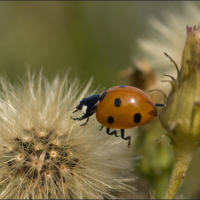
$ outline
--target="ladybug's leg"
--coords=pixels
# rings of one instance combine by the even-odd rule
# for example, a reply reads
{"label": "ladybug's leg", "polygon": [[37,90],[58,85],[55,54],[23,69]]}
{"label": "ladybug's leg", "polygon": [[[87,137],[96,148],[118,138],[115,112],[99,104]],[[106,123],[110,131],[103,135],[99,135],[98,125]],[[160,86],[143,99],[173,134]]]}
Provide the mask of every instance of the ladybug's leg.
{"label": "ladybug's leg", "polygon": [[86,125],[89,120],[89,117],[95,112],[91,112],[93,113],[86,114],[81,117],[77,118],[74,118],[70,117],[71,119],[80,121],[87,118],[87,121],[79,126],[83,126]]}
{"label": "ladybug's leg", "polygon": [[79,126],[84,126],[88,123],[89,119],[89,117],[88,117],[85,123],[84,123]]}
{"label": "ladybug's leg", "polygon": [[115,137],[120,137],[117,135],[117,131],[115,130],[111,132],[110,133],[110,128],[106,128],[106,133],[109,135],[115,135]]}
{"label": "ladybug's leg", "polygon": [[100,129],[99,128],[100,132],[102,130],[104,126],[102,125]]}
{"label": "ladybug's leg", "polygon": [[84,115],[81,117],[76,118],[70,117],[71,119],[80,121],[87,118],[88,117]]}
{"label": "ladybug's leg", "polygon": [[125,130],[123,129],[121,129],[121,138],[123,138],[125,140],[129,140],[128,144],[128,148],[129,146],[130,148],[131,136],[124,137],[124,134]]}

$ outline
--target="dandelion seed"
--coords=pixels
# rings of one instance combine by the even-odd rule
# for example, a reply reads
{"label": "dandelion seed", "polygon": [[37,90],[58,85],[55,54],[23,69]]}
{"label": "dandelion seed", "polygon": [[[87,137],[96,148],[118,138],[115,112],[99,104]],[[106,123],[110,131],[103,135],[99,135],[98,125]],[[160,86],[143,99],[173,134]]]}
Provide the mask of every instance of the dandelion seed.
{"label": "dandelion seed", "polygon": [[35,75],[28,72],[27,77],[22,83],[16,86],[11,85],[8,81],[0,76],[0,83],[2,90],[0,94],[0,199],[21,199],[81,199],[86,198],[90,199],[117,198],[116,193],[122,191],[133,191],[134,190],[130,185],[134,179],[131,171],[133,158],[130,151],[125,143],[99,131],[99,127],[94,117],[85,127],[80,127],[80,123],[70,119],[71,112],[67,110],[78,103],[83,97],[87,95],[91,80],[85,88],[81,87],[77,80],[69,83],[67,75],[62,79],[57,75],[51,83],[40,73],[38,80]]}
{"label": "dandelion seed", "polygon": [[[169,74],[176,78],[176,73],[175,69],[170,61],[166,60],[166,56],[163,56],[163,52],[165,52],[170,56],[171,56],[178,66],[181,66],[182,51],[184,47],[186,35],[185,28],[188,24],[191,26],[195,25],[200,22],[198,20],[200,17],[200,6],[199,2],[190,1],[180,2],[180,10],[181,11],[177,12],[177,8],[173,9],[164,10],[160,19],[153,16],[149,17],[148,23],[149,25],[149,32],[148,37],[142,37],[137,40],[139,52],[138,55],[134,54],[134,60],[138,60],[138,57],[143,57],[149,61],[159,76],[163,76],[163,74]],[[170,92],[170,84],[164,84],[160,85],[160,81],[157,81],[151,88],[160,88],[165,91]],[[156,79],[160,80],[160,78]]]}

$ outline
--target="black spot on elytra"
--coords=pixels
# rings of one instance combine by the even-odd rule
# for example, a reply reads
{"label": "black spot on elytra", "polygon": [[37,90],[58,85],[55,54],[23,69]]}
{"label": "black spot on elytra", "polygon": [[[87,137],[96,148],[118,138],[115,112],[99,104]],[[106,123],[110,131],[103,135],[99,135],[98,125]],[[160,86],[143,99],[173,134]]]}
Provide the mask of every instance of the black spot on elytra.
{"label": "black spot on elytra", "polygon": [[106,95],[108,93],[106,92],[105,92],[100,96],[99,101],[102,101]]}
{"label": "black spot on elytra", "polygon": [[128,87],[125,85],[120,85],[122,86],[118,86],[121,88]]}
{"label": "black spot on elytra", "polygon": [[107,121],[108,121],[109,124],[113,124],[114,122],[114,118],[111,116],[109,116]]}
{"label": "black spot on elytra", "polygon": [[134,121],[135,123],[139,123],[140,122],[142,117],[140,113],[136,113],[134,116]]}
{"label": "black spot on elytra", "polygon": [[121,104],[121,99],[120,98],[116,98],[114,101],[114,105],[117,107],[119,107]]}

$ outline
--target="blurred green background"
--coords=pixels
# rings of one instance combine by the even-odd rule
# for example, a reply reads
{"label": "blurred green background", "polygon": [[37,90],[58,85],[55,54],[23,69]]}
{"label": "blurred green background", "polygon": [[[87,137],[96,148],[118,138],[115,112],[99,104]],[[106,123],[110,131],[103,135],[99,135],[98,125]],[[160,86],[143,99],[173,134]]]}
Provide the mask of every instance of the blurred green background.
{"label": "blurred green background", "polygon": [[[42,67],[43,72],[50,80],[53,79],[56,73],[66,73],[70,68],[70,78],[78,76],[81,81],[86,81],[92,76],[94,77],[93,88],[99,86],[107,88],[111,87],[115,85],[126,84],[126,81],[118,78],[117,74],[128,67],[133,65],[133,56],[138,53],[137,38],[148,36],[148,18],[153,15],[159,18],[162,14],[163,10],[179,9],[179,1],[168,1],[163,2],[155,1],[151,2],[147,1],[56,1],[43,2],[35,1],[16,2],[5,1],[0,3],[0,71],[8,76],[11,82],[14,82],[23,76],[26,72],[26,66],[28,65],[32,71],[39,72]],[[172,154],[168,139],[163,139],[158,145],[154,142],[165,132],[156,120],[146,128],[149,132],[148,137],[138,136],[136,147],[136,152],[144,157],[136,168],[135,172],[138,177],[136,184],[138,186],[138,190],[134,196],[127,196],[127,198],[148,198],[150,189],[154,189],[160,198],[165,191],[167,186],[172,168]],[[195,189],[196,195],[200,189],[197,187],[189,187],[190,183],[198,183],[197,174],[193,175],[195,170],[200,167],[197,153],[194,161],[188,172],[191,176],[187,176],[181,191],[186,195],[190,195],[194,194],[191,188]],[[151,126],[156,127],[152,132]],[[145,131],[145,129],[141,129],[141,133]]]}
{"label": "blurred green background", "polygon": [[39,71],[42,66],[44,74],[51,79],[57,72],[64,73],[70,68],[72,78],[75,74],[83,81],[94,75],[94,87],[99,85],[107,87],[120,84],[122,80],[117,80],[116,75],[120,70],[124,69],[132,64],[132,57],[137,50],[135,43],[137,37],[147,34],[146,26],[149,15],[160,15],[162,9],[173,5],[178,6],[178,2],[170,2],[108,1],[99,1],[95,2],[91,1],[71,1],[27,2],[5,2],[0,2],[0,68],[1,72],[5,72],[10,79],[12,81],[26,72],[26,64],[29,64],[31,70]]}

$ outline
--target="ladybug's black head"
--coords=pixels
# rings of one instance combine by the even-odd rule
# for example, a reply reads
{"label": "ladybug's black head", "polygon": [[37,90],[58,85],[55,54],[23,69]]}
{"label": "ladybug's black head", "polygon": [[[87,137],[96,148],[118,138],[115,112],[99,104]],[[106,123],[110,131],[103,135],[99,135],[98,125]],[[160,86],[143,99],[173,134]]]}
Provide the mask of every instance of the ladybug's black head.
{"label": "ladybug's black head", "polygon": [[98,94],[94,94],[96,95],[92,95],[88,97],[82,99],[76,107],[76,109],[73,113],[79,110],[81,110],[83,114],[87,114],[94,113],[96,109],[97,104],[100,97],[100,95]]}

